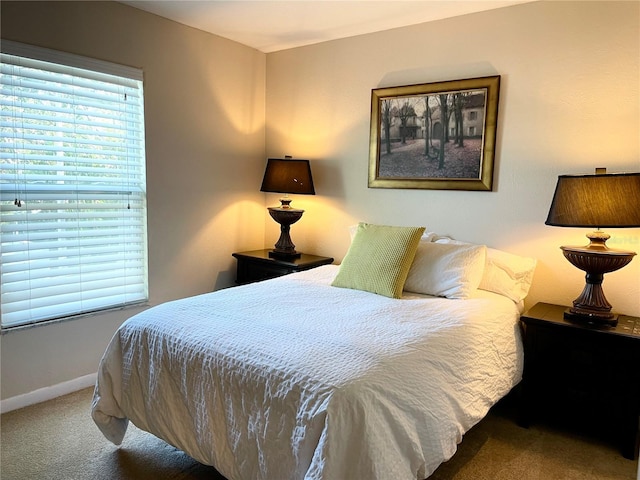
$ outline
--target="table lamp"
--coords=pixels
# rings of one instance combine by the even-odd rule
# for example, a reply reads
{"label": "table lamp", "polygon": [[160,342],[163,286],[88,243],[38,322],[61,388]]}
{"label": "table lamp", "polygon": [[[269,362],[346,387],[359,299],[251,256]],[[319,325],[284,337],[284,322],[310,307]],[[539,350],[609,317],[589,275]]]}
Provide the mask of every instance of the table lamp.
{"label": "table lamp", "polygon": [[611,237],[599,228],[617,228],[640,227],[640,173],[606,174],[606,169],[596,169],[596,175],[560,175],[545,225],[571,227],[595,227],[596,231],[586,235],[590,243],[584,247],[570,246],[560,246],[566,259],[576,267],[586,272],[586,284],[580,296],[573,301],[573,307],[566,310],[563,316],[567,319],[595,324],[616,326],[617,322],[617,315],[611,312],[612,307],[605,297],[602,287],[604,274],[618,270],[628,264],[637,253],[612,249],[606,246],[606,240]]}
{"label": "table lamp", "polygon": [[275,245],[275,249],[269,252],[270,257],[286,259],[298,258],[302,255],[295,250],[295,246],[290,237],[290,225],[298,221],[305,210],[295,209],[290,206],[291,200],[287,194],[301,194],[314,195],[315,191],[309,161],[285,157],[285,159],[268,159],[260,191],[267,192],[284,193],[284,197],[280,199],[281,205],[277,207],[268,207],[268,211],[273,219],[281,225],[281,233],[279,239]]}

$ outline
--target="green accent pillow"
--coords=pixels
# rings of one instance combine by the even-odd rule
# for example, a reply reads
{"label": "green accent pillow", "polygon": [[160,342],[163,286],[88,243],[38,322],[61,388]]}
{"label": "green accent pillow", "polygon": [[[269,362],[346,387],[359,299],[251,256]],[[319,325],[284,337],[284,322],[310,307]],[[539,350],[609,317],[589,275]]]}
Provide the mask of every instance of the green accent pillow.
{"label": "green accent pillow", "polygon": [[424,227],[400,227],[359,223],[351,245],[332,284],[333,286],[367,291],[393,298],[401,298],[404,285],[415,255],[419,241],[425,229]]}

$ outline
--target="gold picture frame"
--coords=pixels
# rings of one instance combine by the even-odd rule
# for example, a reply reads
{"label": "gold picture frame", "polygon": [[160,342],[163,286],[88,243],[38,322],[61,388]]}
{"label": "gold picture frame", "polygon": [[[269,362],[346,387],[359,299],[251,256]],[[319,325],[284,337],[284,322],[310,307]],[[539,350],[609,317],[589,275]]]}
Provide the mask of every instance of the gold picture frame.
{"label": "gold picture frame", "polygon": [[493,178],[500,80],[500,75],[484,77],[405,86],[373,89],[371,99],[370,151],[368,187],[375,188],[430,189],[491,191],[493,187]]}

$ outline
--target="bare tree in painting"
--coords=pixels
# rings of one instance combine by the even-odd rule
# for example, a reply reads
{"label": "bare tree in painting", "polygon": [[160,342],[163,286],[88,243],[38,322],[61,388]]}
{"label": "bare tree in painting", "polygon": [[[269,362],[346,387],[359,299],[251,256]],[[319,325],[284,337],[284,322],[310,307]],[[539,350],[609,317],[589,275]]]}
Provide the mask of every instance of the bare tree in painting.
{"label": "bare tree in painting", "polygon": [[430,147],[432,146],[431,135],[432,122],[431,111],[429,103],[430,96],[427,95],[423,97],[424,105],[424,138],[425,142],[424,153],[425,156],[429,157],[430,153]]}
{"label": "bare tree in painting", "polygon": [[460,92],[453,95],[453,104],[454,126],[455,130],[454,135],[455,136],[454,141],[455,145],[459,147],[464,147],[464,138],[463,131],[464,133],[463,116],[463,108],[465,103],[466,97],[465,93]]}
{"label": "bare tree in painting", "polygon": [[401,142],[403,145],[406,144],[406,140],[408,128],[407,129],[409,119],[416,116],[415,109],[412,103],[407,98],[402,105],[397,110],[397,114],[401,122],[400,129]]}
{"label": "bare tree in painting", "polygon": [[439,153],[439,160],[438,169],[442,169],[444,167],[445,153],[445,145],[448,140],[448,121],[449,117],[448,106],[448,94],[438,94],[439,107],[440,105],[441,120],[443,125],[440,133],[441,133]]}
{"label": "bare tree in painting", "polygon": [[390,136],[391,118],[391,99],[386,99],[381,101],[381,117],[382,127],[384,128],[385,136],[385,141],[386,153],[389,154],[391,153],[391,140]]}

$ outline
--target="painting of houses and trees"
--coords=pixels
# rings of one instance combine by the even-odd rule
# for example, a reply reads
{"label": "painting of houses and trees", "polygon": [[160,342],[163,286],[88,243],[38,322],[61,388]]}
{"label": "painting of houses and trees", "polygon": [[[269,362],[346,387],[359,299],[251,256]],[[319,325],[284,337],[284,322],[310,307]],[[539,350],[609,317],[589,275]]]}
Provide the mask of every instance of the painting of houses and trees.
{"label": "painting of houses and trees", "polygon": [[[372,150],[376,153],[370,165],[370,186],[393,188],[446,188],[481,190],[490,189],[491,179],[486,178],[488,173],[492,175],[497,109],[498,82],[471,88],[459,88],[441,89],[451,83],[471,82],[482,83],[486,78],[452,82],[373,90],[376,104],[372,106]],[[447,184],[432,183],[439,180]],[[486,77],[490,79],[499,79],[499,77]]]}

